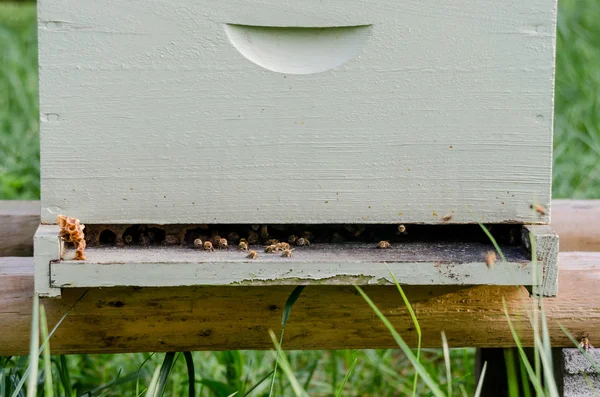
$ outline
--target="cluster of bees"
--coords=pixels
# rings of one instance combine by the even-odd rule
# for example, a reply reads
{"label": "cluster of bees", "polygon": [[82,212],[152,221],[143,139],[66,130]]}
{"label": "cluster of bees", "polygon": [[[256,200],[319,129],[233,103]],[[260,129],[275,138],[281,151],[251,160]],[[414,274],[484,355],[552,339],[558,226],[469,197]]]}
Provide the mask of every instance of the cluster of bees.
{"label": "cluster of bees", "polygon": [[[257,232],[260,228],[260,235],[264,238],[269,237],[267,226],[253,226],[253,230],[250,231],[247,238],[240,238],[238,233],[234,232],[228,233],[228,238],[224,238],[216,234],[211,238],[204,241],[200,238],[196,238],[192,245],[196,248],[211,252],[215,251],[215,247],[221,250],[230,248],[230,242],[237,244],[237,249],[241,251],[248,252],[246,257],[250,259],[257,259],[259,255],[257,251],[249,249],[250,245],[259,243],[259,235]],[[281,257],[292,257],[295,249],[290,245],[303,246],[310,246],[310,238],[314,237],[311,232],[304,232],[302,236],[290,235],[287,242],[282,242],[274,238],[270,238],[265,240],[264,252],[270,254],[279,252]]]}
{"label": "cluster of bees", "polygon": [[[91,225],[84,239],[83,234],[84,225],[80,224],[79,220],[60,215],[56,221],[61,227],[61,236],[68,242],[72,242],[77,249],[74,259],[85,260],[84,250],[87,242],[89,246],[102,245],[102,235],[106,233],[112,234],[113,238],[109,243],[121,246],[138,244],[144,246],[156,245],[179,246],[189,246],[209,252],[234,248],[245,253],[249,259],[256,259],[260,256],[256,250],[251,250],[250,246],[263,245],[265,254],[279,254],[283,257],[292,257],[296,247],[309,247],[312,242],[321,243],[339,244],[351,241],[372,242],[377,249],[390,249],[395,242],[403,241],[408,233],[405,225],[372,225],[357,224],[331,225],[315,228],[309,225],[231,225],[230,232],[224,235],[208,225]],[[483,252],[483,258],[488,268],[492,268],[496,262],[496,253],[492,251]],[[417,238],[431,238],[429,231],[417,229]],[[510,229],[510,244],[514,242],[519,229]],[[389,240],[379,240],[394,235],[394,226],[396,236]],[[314,230],[315,234],[305,229]]]}
{"label": "cluster of bees", "polygon": [[86,246],[86,242],[84,233],[85,225],[80,223],[80,220],[75,218],[69,217],[62,215],[57,215],[56,221],[60,228],[60,236],[65,242],[72,243],[76,248],[74,260],[86,260],[85,250]]}

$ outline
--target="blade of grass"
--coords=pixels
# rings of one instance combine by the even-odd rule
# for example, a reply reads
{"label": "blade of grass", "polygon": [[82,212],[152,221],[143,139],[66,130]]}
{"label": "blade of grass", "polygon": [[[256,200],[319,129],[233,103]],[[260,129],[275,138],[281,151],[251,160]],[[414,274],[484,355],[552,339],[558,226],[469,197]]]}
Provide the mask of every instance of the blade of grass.
{"label": "blade of grass", "polygon": [[487,366],[487,362],[484,362],[481,372],[477,387],[474,394],[474,397],[480,397],[482,390],[484,380],[486,372]]}
{"label": "blade of grass", "polygon": [[314,360],[314,361],[309,368],[308,373],[307,379],[305,381],[303,387],[304,391],[308,389],[313,376],[318,365],[320,361],[319,359],[316,360]]}
{"label": "blade of grass", "polygon": [[[52,373],[52,365],[49,346],[44,350],[43,355],[43,362],[45,375],[44,378],[44,392],[46,397],[51,397],[54,395]],[[40,323],[41,335],[43,340],[48,340],[48,329],[46,316],[45,309],[42,304],[39,309],[40,309]]]}
{"label": "blade of grass", "polygon": [[303,390],[300,384],[294,375],[292,370],[287,359],[283,353],[280,345],[277,340],[275,333],[271,330],[269,330],[269,334],[276,348],[276,352],[274,352],[276,360],[279,362],[279,365],[284,373],[287,377],[294,392],[297,397],[309,397],[305,390]]}
{"label": "blade of grass", "polygon": [[66,396],[72,396],[73,394],[70,376],[66,358],[64,355],[59,355],[59,375],[64,392]]}
{"label": "blade of grass", "polygon": [[[37,390],[39,355],[38,351],[39,349],[39,296],[34,292],[33,300],[32,321],[30,339],[30,362],[29,366],[30,372],[28,382],[27,397],[35,397],[37,394]],[[18,393],[20,388],[13,393],[15,397]]]}
{"label": "blade of grass", "polygon": [[[43,351],[49,340],[62,322],[74,308],[78,302],[82,300],[89,290],[88,288],[74,303],[69,309],[61,318],[53,328],[51,332],[49,333],[48,338],[44,340],[41,347],[40,346],[36,358],[39,364],[39,356]],[[19,382],[17,386],[16,391],[18,393],[22,388],[24,383],[28,378],[33,367],[29,366],[24,373]],[[37,378],[37,368],[35,376]],[[38,299],[38,305],[39,307],[39,298],[35,298]],[[39,320],[32,319],[34,322]],[[17,393],[12,396],[16,397]],[[38,323],[38,329],[39,327],[39,321]],[[39,340],[37,345],[39,346]],[[38,311],[39,314],[39,308]]]}
{"label": "blade of grass", "polygon": [[519,390],[518,379],[515,362],[514,350],[504,348],[504,357],[506,366],[507,380],[508,391],[509,397],[519,397]]}
{"label": "blade of grass", "polygon": [[447,384],[448,392],[447,390],[448,396],[452,396],[452,376],[451,369],[450,356],[449,349],[446,337],[444,331],[441,332],[443,347],[443,351],[446,370]]}
{"label": "blade of grass", "polygon": [[[420,361],[421,347],[422,335],[420,326],[415,313],[407,297],[395,276],[387,264],[386,265],[387,269],[393,280],[402,298],[404,303],[408,310],[416,330],[418,339],[417,344],[417,351],[416,358],[419,363]],[[413,383],[412,396],[416,397],[418,382],[418,377],[419,375],[417,371],[415,371]]]}
{"label": "blade of grass", "polygon": [[[302,292],[305,286],[296,286],[286,301],[282,317],[282,327],[279,341],[279,345],[282,345],[285,327],[293,306],[298,299]],[[272,397],[273,395],[279,361],[278,358],[275,362],[275,364],[269,392],[269,397]]]}
{"label": "blade of grass", "polygon": [[331,382],[332,390],[334,393],[337,389],[338,367],[338,360],[337,353],[335,350],[331,350],[333,351],[330,351],[330,363],[331,367],[330,371],[331,375]]}
{"label": "blade of grass", "polygon": [[157,367],[154,372],[145,396],[148,397],[152,397],[156,396],[156,390],[158,385],[160,373],[161,371],[161,367]]}
{"label": "blade of grass", "polygon": [[495,239],[486,227],[480,222],[478,222],[478,223],[490,240],[501,258],[503,262],[507,262],[505,257]]}
{"label": "blade of grass", "polygon": [[549,395],[553,397],[560,397],[557,386],[555,380],[554,375],[551,364],[552,358],[551,356],[547,356],[544,350],[544,347],[540,338],[538,334],[535,338],[535,344],[538,348],[539,352],[539,358],[541,362],[541,370],[543,373],[544,383],[545,387],[548,391]]}
{"label": "blade of grass", "polygon": [[186,364],[188,377],[188,395],[191,397],[195,397],[195,372],[193,358],[190,352],[183,352]]}
{"label": "blade of grass", "polygon": [[348,371],[345,376],[342,382],[337,391],[336,396],[337,397],[338,397],[342,396],[343,390],[353,371],[358,360],[358,357],[356,357]]}
{"label": "blade of grass", "polygon": [[273,372],[273,370],[268,373],[256,383],[252,386],[247,391],[244,395],[244,397],[248,396],[253,391],[258,387],[271,376],[272,376]]}
{"label": "blade of grass", "polygon": [[168,380],[168,376],[172,369],[175,361],[175,354],[177,353],[171,352],[166,353],[163,361],[160,367],[159,375],[154,388],[152,394],[146,396],[153,397],[161,397],[165,390]]}
{"label": "blade of grass", "polygon": [[384,324],[394,339],[406,356],[416,370],[436,397],[444,397],[444,394],[427,371],[416,359],[416,357],[412,352],[410,348],[405,342],[389,321],[372,301],[360,287],[355,285],[355,287],[376,314]]}
{"label": "blade of grass", "polygon": [[525,365],[525,364],[522,360],[518,360],[519,363],[520,373],[521,386],[523,391],[524,397],[531,397],[530,383]]}
{"label": "blade of grass", "polygon": [[151,353],[148,357],[145,358],[138,368],[137,374],[136,385],[136,393],[135,391],[136,396],[140,396],[141,394],[141,392],[139,390],[139,379],[140,373],[144,365],[155,353]]}
{"label": "blade of grass", "polygon": [[507,307],[505,298],[503,296],[502,298],[505,315],[507,319],[508,325],[516,345],[519,352],[520,358],[524,365],[530,380],[539,395],[543,395],[543,388],[540,381],[539,377],[537,377],[523,349],[522,345],[510,318]]}

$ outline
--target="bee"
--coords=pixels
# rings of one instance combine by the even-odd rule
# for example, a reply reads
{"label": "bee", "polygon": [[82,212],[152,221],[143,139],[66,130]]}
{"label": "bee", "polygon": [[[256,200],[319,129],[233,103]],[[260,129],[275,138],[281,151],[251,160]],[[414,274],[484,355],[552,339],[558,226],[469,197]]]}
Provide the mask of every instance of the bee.
{"label": "bee", "polygon": [[212,242],[214,246],[219,246],[219,244],[221,240],[221,236],[217,234],[216,234],[212,236]]}
{"label": "bee", "polygon": [[288,238],[288,243],[291,244],[296,244],[296,243],[298,239],[299,238],[295,235],[290,235]]}
{"label": "bee", "polygon": [[358,237],[365,231],[366,227],[365,225],[359,225],[350,224],[348,225],[344,225],[345,230],[351,233],[354,237]]}
{"label": "bee", "polygon": [[269,239],[264,243],[267,245],[271,245],[278,244],[279,242],[279,240],[275,239]]}
{"label": "bee", "polygon": [[486,252],[485,257],[486,266],[489,268],[492,268],[495,264],[497,258],[496,255],[495,251],[491,251],[491,250]]}
{"label": "bee", "polygon": [[401,224],[399,225],[398,226],[398,232],[402,234],[406,234],[406,229],[405,225]]}
{"label": "bee", "polygon": [[146,236],[147,235],[141,234],[139,238],[140,244],[144,246],[146,246],[150,245],[150,239]]}
{"label": "bee", "polygon": [[292,254],[293,249],[284,249],[281,255],[281,257],[291,257],[293,256],[293,252]]}
{"label": "bee", "polygon": [[314,240],[314,235],[313,233],[309,231],[306,231],[302,233],[301,237],[305,239],[311,241],[309,240]]}
{"label": "bee", "polygon": [[261,238],[265,239],[269,237],[268,229],[267,225],[262,225],[260,228],[260,234]]}
{"label": "bee", "polygon": [[539,204],[532,204],[531,206],[530,204],[530,208],[534,210],[540,215],[546,215],[546,211],[545,207]]}
{"label": "bee", "polygon": [[589,340],[589,334],[582,337],[579,344],[579,347],[582,348],[587,352],[589,352],[594,349]]}
{"label": "bee", "polygon": [[204,241],[204,246],[203,246],[205,251],[214,251],[213,245],[210,241],[206,241],[205,243]]}
{"label": "bee", "polygon": [[245,241],[240,241],[238,245],[238,249],[243,251],[247,251],[248,249],[248,243],[244,240]]}
{"label": "bee", "polygon": [[227,239],[223,238],[222,237],[219,241],[218,245],[219,249],[227,249],[228,247],[228,243]]}
{"label": "bee", "polygon": [[387,249],[391,247],[389,241],[382,240],[377,244],[377,248],[382,249]]}
{"label": "bee", "polygon": [[236,244],[240,241],[240,237],[238,233],[234,232],[230,232],[227,237],[228,241],[232,243],[232,244]]}
{"label": "bee", "polygon": [[253,231],[249,231],[247,240],[249,243],[250,244],[257,244],[259,240],[258,234],[257,233]]}
{"label": "bee", "polygon": [[132,240],[133,242],[133,237],[130,235],[126,235],[124,238],[125,243],[127,244],[131,244]]}
{"label": "bee", "polygon": [[276,243],[276,245],[279,250],[283,250],[290,249],[290,244],[283,242],[279,243]]}
{"label": "bee", "polygon": [[441,218],[442,222],[450,222],[453,218],[454,215],[452,214],[448,214],[446,215]]}
{"label": "bee", "polygon": [[193,244],[195,248],[202,248],[203,244],[203,243],[202,239],[198,238],[194,240]]}
{"label": "bee", "polygon": [[308,246],[310,245],[310,241],[306,238],[304,237],[302,237],[298,239],[297,238],[296,245],[301,246]]}
{"label": "bee", "polygon": [[256,231],[259,230],[260,226],[261,225],[255,224],[251,226],[252,230]]}
{"label": "bee", "polygon": [[[179,241],[178,240],[177,236],[173,235],[174,234],[170,234],[165,237],[165,239],[164,244],[169,245],[177,245]],[[125,240],[127,240],[126,238]]]}
{"label": "bee", "polygon": [[270,245],[265,247],[265,252],[268,253],[272,253],[278,251],[280,251],[279,250],[275,244]]}
{"label": "bee", "polygon": [[251,250],[246,257],[250,259],[257,259],[259,256],[257,252],[253,250]]}

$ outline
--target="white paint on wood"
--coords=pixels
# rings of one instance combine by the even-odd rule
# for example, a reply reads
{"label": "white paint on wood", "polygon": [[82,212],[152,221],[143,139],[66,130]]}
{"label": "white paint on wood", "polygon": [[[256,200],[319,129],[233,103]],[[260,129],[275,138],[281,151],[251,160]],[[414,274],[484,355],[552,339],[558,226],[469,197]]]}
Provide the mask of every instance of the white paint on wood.
{"label": "white paint on wood", "polygon": [[[310,0],[145,1],[39,0],[42,221],[52,223],[59,212],[92,223],[434,223],[451,213],[453,222],[549,222],[549,217],[530,210],[531,203],[550,204],[556,0],[457,2],[453,0],[361,1],[334,0],[325,2]],[[231,25],[318,28],[371,25],[368,39],[347,62],[319,74],[281,74],[261,67],[240,53],[225,30]],[[315,56],[302,70],[321,71],[322,58]],[[285,63],[271,59],[263,65],[274,70]],[[307,51],[287,61],[293,66]]]}
{"label": "white paint on wood", "polygon": [[58,287],[167,286],[215,285],[315,285],[392,284],[393,280],[388,271],[388,265],[401,284],[414,285],[531,285],[533,281],[530,264],[527,258],[522,256],[518,247],[507,248],[508,262],[489,267],[484,262],[485,244],[453,244],[421,243],[396,245],[392,249],[380,250],[366,244],[323,245],[313,245],[309,248],[297,248],[292,258],[283,258],[278,254],[259,253],[259,260],[246,259],[246,252],[231,250],[208,252],[183,248],[91,248],[87,250],[88,260],[84,262],[68,260],[51,264],[51,285]]}
{"label": "white paint on wood", "polygon": [[[394,284],[385,263],[320,263],[306,262],[282,261],[265,263],[251,261],[215,264],[206,262],[202,263],[120,263],[106,264],[61,262],[52,264],[52,287],[99,287],[132,286],[157,287],[207,285],[333,285]],[[527,285],[532,283],[531,269],[515,263],[499,264],[493,269],[487,269],[484,263],[446,264],[427,263],[392,263],[386,264],[403,285]]]}
{"label": "white paint on wood", "polygon": [[35,291],[39,296],[52,297],[60,296],[61,292],[60,288],[55,288],[50,285],[50,265],[51,261],[55,261],[60,259],[63,248],[63,244],[59,236],[59,227],[50,225],[40,225],[34,237],[34,241]]}
{"label": "white paint on wood", "polygon": [[541,279],[541,286],[534,288],[532,292],[546,296],[556,296],[558,292],[558,277],[559,265],[558,261],[559,245],[559,237],[550,226],[542,225],[528,225],[523,228],[524,233],[523,237],[523,241],[526,247],[531,251],[531,244],[529,235],[531,235],[535,241],[536,255],[539,270],[536,270],[535,275]]}
{"label": "white paint on wood", "polygon": [[275,72],[294,74],[306,74],[323,72],[339,66],[353,58],[365,44],[371,29],[371,25],[361,26],[328,27],[323,28],[255,26],[226,24],[225,28],[228,38],[237,50],[248,59],[258,65]]}

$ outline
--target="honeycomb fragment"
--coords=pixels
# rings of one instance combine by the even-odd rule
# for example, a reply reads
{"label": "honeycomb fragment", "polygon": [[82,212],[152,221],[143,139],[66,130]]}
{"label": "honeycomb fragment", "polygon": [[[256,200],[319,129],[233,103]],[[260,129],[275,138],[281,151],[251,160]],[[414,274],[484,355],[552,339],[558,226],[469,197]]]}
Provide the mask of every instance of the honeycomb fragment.
{"label": "honeycomb fragment", "polygon": [[74,260],[86,260],[85,252],[86,244],[84,232],[85,225],[81,224],[78,219],[61,215],[57,215],[56,221],[60,228],[60,236],[65,242],[72,243],[76,248]]}

